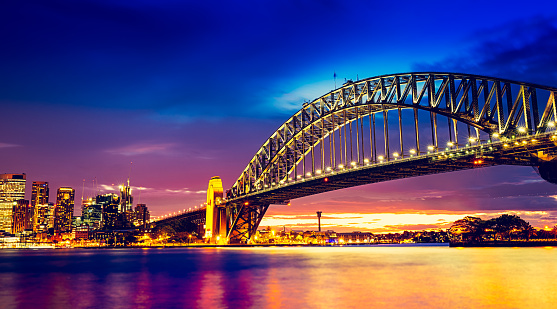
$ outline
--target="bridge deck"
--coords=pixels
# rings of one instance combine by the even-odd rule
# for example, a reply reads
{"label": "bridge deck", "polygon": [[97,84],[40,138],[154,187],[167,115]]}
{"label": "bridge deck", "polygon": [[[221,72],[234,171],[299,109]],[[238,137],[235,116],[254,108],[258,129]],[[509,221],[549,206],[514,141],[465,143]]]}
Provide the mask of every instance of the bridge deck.
{"label": "bridge deck", "polygon": [[[500,141],[413,157],[404,158],[379,163],[333,170],[319,175],[301,179],[290,183],[280,184],[265,190],[259,190],[238,198],[227,200],[228,204],[241,204],[247,201],[251,203],[260,205],[269,204],[282,204],[288,200],[340,189],[367,184],[418,176],[499,165],[515,165],[532,166],[536,165],[534,158],[541,150],[546,154],[556,155],[557,149],[554,134],[542,134],[535,139],[531,137],[517,138],[510,141]],[[477,160],[483,160],[480,164],[473,162]]]}

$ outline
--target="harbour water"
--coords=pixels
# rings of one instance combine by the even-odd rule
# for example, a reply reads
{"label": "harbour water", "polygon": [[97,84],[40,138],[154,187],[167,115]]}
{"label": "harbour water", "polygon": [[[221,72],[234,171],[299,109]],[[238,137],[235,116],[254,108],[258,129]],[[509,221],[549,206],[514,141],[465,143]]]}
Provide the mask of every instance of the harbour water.
{"label": "harbour water", "polygon": [[339,247],[206,248],[117,249],[0,250],[0,307],[5,308],[305,308],[554,308],[557,300],[557,248],[450,248],[446,246],[378,246]]}

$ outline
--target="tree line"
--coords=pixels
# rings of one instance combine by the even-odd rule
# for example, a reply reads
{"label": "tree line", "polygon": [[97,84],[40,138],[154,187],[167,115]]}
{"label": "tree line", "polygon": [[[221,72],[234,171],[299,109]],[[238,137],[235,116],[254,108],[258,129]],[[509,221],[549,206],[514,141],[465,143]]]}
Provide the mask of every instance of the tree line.
{"label": "tree line", "polygon": [[462,219],[455,221],[453,225],[449,228],[448,233],[450,242],[474,242],[497,241],[507,241],[520,240],[527,241],[541,239],[555,239],[557,235],[557,226],[551,230],[538,230],[534,228],[526,221],[516,215],[504,214],[501,216],[487,220],[483,220],[478,217],[468,216]]}

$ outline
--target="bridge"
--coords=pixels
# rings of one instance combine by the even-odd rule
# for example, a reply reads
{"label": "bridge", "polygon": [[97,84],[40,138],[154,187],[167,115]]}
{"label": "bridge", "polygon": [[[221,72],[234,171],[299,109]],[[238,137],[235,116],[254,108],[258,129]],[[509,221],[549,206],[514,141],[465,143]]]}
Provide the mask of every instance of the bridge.
{"label": "bridge", "polygon": [[348,81],[341,87],[309,102],[282,124],[260,147],[234,184],[224,195],[221,181],[217,176],[211,179],[207,193],[207,203],[200,208],[165,217],[155,224],[165,224],[174,220],[192,220],[204,224],[206,240],[213,243],[248,243],[255,233],[270,204],[288,204],[292,199],[360,185],[410,177],[498,165],[518,165],[534,167],[543,179],[557,184],[557,117],[556,100],[557,88],[484,76],[456,73],[420,72],[379,76],[356,81]]}

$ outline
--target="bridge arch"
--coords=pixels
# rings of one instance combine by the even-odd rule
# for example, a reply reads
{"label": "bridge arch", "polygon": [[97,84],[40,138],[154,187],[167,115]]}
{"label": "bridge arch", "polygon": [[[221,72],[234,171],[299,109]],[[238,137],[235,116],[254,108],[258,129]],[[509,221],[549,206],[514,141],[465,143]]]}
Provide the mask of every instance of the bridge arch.
{"label": "bridge arch", "polygon": [[[348,83],[306,104],[275,131],[256,153],[227,194],[227,199],[238,199],[280,185],[323,174],[326,169],[341,169],[356,165],[373,164],[463,147],[482,141],[505,140],[518,136],[538,135],[554,129],[557,116],[555,101],[556,88],[484,76],[454,73],[422,72],[378,76]],[[392,113],[396,113],[393,129]]]}

